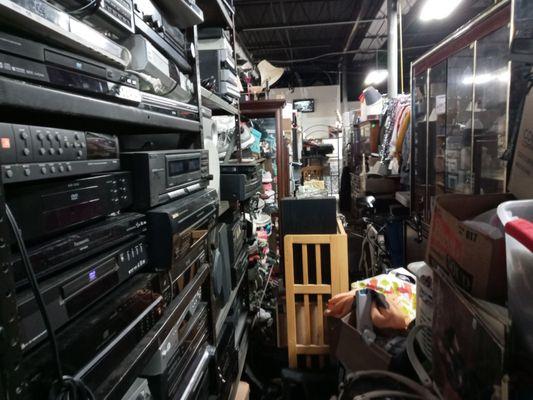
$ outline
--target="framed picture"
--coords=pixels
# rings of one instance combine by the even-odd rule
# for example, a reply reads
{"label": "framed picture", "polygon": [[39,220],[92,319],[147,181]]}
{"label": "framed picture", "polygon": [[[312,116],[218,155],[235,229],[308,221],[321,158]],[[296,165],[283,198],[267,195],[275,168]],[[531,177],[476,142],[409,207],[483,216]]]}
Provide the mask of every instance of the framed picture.
{"label": "framed picture", "polygon": [[315,100],[313,99],[299,99],[293,101],[293,109],[294,109],[303,113],[311,113],[315,111]]}

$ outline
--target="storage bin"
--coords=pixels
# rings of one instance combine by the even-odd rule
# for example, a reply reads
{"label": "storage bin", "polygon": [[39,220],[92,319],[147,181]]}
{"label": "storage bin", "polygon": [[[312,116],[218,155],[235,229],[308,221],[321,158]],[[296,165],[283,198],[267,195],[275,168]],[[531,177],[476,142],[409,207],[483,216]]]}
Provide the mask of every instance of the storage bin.
{"label": "storage bin", "polygon": [[498,207],[498,215],[505,228],[506,255],[507,261],[509,311],[513,322],[512,333],[515,348],[521,352],[527,351],[526,358],[533,360],[533,304],[532,300],[533,292],[533,200],[505,202]]}

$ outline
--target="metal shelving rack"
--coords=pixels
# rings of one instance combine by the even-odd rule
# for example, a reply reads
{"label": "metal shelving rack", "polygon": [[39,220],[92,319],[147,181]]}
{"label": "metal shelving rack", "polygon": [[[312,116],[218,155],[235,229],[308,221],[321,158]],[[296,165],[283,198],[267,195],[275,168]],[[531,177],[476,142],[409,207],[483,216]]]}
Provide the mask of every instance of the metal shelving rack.
{"label": "metal shelving rack", "polygon": [[[82,95],[0,76],[0,108],[2,115],[1,122],[56,126],[63,128],[69,128],[100,131],[112,134],[163,133],[185,134],[194,137],[194,145],[198,147],[202,142],[200,78],[197,64],[191,79],[195,85],[195,100],[199,107],[199,116],[197,120],[192,120],[146,110],[139,107]],[[19,321],[15,291],[14,273],[11,267],[11,234],[5,212],[4,186],[0,178],[0,376],[0,400],[25,400],[29,398],[27,378],[24,370],[23,355],[19,340]],[[160,344],[161,337],[166,336],[189,301],[183,302],[176,300],[167,310],[165,314],[128,355],[117,371],[96,389],[96,398],[103,399],[121,397]],[[186,28],[188,38],[197,50],[197,34],[196,27]],[[210,274],[207,269],[198,275],[198,281],[205,281]],[[187,294],[190,298],[194,293]]]}
{"label": "metal shelving rack", "polygon": [[[214,116],[219,115],[232,115],[235,119],[235,133],[227,153],[225,161],[228,162],[233,153],[232,149],[236,149],[236,158],[238,162],[242,162],[242,155],[240,137],[240,108],[238,103],[234,106],[227,102],[217,95],[201,87],[201,99],[202,105],[211,109]],[[234,18],[234,13],[226,4],[225,0],[197,0],[197,4],[204,12],[205,22],[199,27],[224,27],[230,31],[231,44],[234,50],[235,62],[237,66],[236,36]],[[229,399],[234,400],[244,367],[249,343],[248,313],[242,315],[236,328],[236,346],[239,350],[239,362],[238,375],[232,386]],[[215,340],[222,327],[223,324],[227,317],[241,286],[247,284],[247,274],[244,274],[237,285],[232,291],[226,304],[220,312],[216,322],[214,322],[214,331]]]}

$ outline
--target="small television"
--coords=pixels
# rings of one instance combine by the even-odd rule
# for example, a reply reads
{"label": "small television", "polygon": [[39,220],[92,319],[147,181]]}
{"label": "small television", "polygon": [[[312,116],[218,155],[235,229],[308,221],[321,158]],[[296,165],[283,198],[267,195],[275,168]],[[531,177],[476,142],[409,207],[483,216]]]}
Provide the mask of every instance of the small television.
{"label": "small television", "polygon": [[315,100],[313,99],[299,99],[293,101],[293,109],[303,113],[313,113],[315,110]]}

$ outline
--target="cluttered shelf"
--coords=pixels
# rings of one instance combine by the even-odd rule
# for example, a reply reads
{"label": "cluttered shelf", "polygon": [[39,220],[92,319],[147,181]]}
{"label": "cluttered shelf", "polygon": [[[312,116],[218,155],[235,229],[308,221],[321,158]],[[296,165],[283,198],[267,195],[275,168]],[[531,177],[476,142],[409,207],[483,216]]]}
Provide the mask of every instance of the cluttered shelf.
{"label": "cluttered shelf", "polygon": [[198,0],[197,3],[200,8],[204,11],[204,22],[201,26],[224,26],[233,29],[234,25],[233,18],[234,10],[229,7],[224,0]]}
{"label": "cluttered shelf", "polygon": [[[63,115],[70,118],[83,120],[84,126],[90,126],[96,128],[100,128],[111,122],[116,125],[132,128],[137,126],[159,131],[177,131],[200,132],[200,123],[196,120],[190,120],[148,110],[137,107],[103,100],[45,87],[3,77],[0,77],[0,106],[14,110],[13,114],[22,111],[26,118],[38,117],[39,124],[49,116]],[[47,101],[42,101],[43,97]]]}
{"label": "cluttered shelf", "polygon": [[202,100],[202,104],[207,107],[211,109],[214,115],[221,114],[227,114],[236,115],[239,113],[238,109],[227,102],[214,93],[202,87],[201,90]]}

